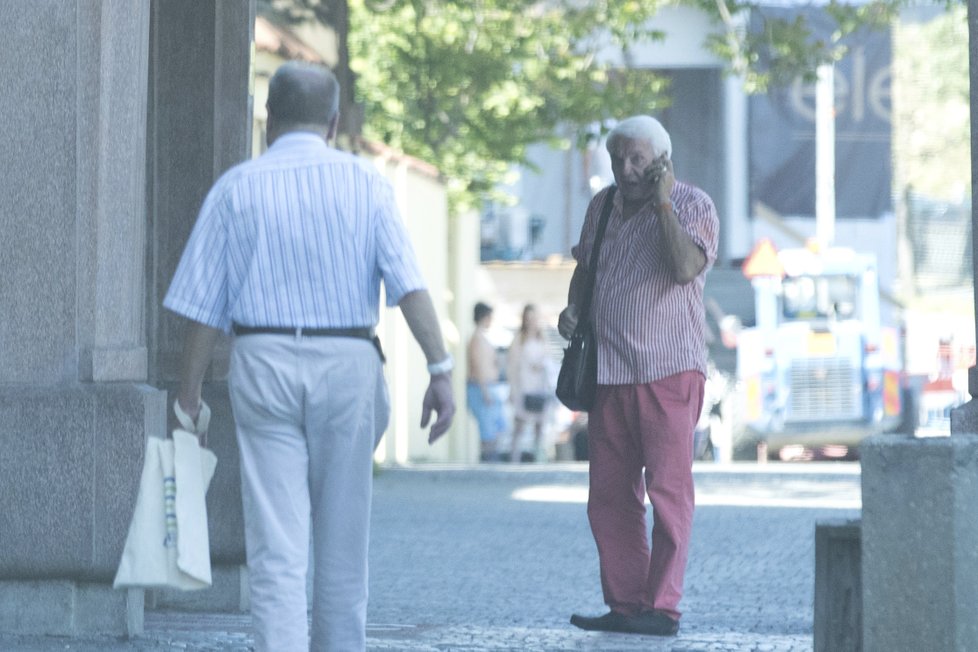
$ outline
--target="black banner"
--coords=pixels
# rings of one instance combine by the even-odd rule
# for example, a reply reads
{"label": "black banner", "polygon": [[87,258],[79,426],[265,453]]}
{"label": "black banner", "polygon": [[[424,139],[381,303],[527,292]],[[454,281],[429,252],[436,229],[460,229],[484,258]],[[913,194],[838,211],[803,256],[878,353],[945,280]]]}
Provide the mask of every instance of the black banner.
{"label": "black banner", "polygon": [[[891,36],[888,30],[863,28],[843,41],[849,47],[846,56],[835,65],[835,189],[837,218],[878,217],[892,210],[891,187]],[[751,202],[761,202],[785,216],[815,216],[815,84],[802,82],[800,78],[788,87],[770,88],[767,94],[750,96],[749,105]],[[763,7],[754,11],[750,27],[754,33],[762,29],[764,17],[793,19],[801,13],[807,18],[816,38],[828,39],[836,25],[819,9],[792,9]]]}

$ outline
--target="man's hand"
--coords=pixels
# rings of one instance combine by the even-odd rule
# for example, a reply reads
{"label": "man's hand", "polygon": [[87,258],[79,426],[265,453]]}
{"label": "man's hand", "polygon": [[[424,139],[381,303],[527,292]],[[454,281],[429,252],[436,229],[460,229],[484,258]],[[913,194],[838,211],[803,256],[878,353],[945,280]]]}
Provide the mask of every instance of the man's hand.
{"label": "man's hand", "polygon": [[570,304],[560,313],[558,321],[558,331],[561,336],[570,341],[576,327],[578,319],[578,315],[576,305]]}
{"label": "man's hand", "polygon": [[200,398],[190,404],[194,406],[191,410],[187,408],[185,400],[178,397],[169,411],[167,423],[168,433],[172,433],[177,428],[198,436],[200,446],[206,447],[207,441],[207,433],[209,426],[211,412],[209,406]]}
{"label": "man's hand", "polygon": [[651,164],[646,172],[650,182],[654,185],[654,192],[653,197],[657,205],[666,202],[670,202],[671,192],[675,183],[675,179],[671,160],[664,155],[659,157]]}
{"label": "man's hand", "polygon": [[423,399],[421,426],[423,428],[427,427],[433,411],[437,413],[437,418],[431,427],[429,438],[429,444],[433,443],[441,437],[449,428],[456,410],[451,383],[451,377],[449,373],[432,375],[427,389]]}
{"label": "man's hand", "polygon": [[199,415],[201,411],[202,401],[199,395],[192,399],[188,399],[181,396],[177,396],[177,403],[182,411],[189,417],[192,422],[196,424]]}

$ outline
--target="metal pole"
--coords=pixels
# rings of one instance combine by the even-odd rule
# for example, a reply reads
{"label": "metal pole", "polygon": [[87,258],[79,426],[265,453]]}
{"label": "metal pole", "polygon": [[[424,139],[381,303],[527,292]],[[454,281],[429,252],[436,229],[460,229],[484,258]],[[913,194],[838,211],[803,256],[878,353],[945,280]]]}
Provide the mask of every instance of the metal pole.
{"label": "metal pole", "polygon": [[[972,218],[972,262],[974,303],[978,308],[978,289],[973,279],[978,276],[975,272],[975,262],[978,258],[973,253],[978,250],[978,182],[978,96],[976,92],[978,88],[978,0],[968,0],[969,58],[971,140]],[[978,377],[978,367],[973,366],[969,370],[968,392],[972,398],[969,402],[951,411],[951,420],[950,429],[952,435],[978,433]],[[976,310],[976,332],[978,332],[978,310]]]}
{"label": "metal pole", "polygon": [[830,63],[821,65],[817,68],[816,100],[816,239],[822,247],[830,247],[834,242],[835,205],[835,120],[834,97],[834,66]]}
{"label": "metal pole", "polygon": [[[972,200],[971,204],[972,220],[972,278],[974,298],[976,309],[976,333],[978,333],[978,285],[974,282],[978,275],[975,271],[978,258],[978,217],[976,213],[978,209],[978,94],[978,25],[978,0],[968,0],[969,59],[971,143],[971,184]],[[969,371],[969,393],[972,398],[978,398],[978,367],[971,367]]]}

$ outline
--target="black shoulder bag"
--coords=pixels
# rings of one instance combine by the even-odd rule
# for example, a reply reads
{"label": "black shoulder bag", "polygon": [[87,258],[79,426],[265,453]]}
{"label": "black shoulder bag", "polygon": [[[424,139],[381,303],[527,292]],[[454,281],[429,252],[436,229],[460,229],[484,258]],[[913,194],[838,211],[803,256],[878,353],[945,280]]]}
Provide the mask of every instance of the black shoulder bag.
{"label": "black shoulder bag", "polygon": [[597,385],[597,346],[590,317],[592,296],[594,291],[601,244],[603,239],[617,187],[612,185],[605,199],[596,234],[589,257],[585,287],[580,299],[578,323],[568,345],[564,351],[556,388],[557,398],[568,408],[575,411],[588,411],[593,406]]}

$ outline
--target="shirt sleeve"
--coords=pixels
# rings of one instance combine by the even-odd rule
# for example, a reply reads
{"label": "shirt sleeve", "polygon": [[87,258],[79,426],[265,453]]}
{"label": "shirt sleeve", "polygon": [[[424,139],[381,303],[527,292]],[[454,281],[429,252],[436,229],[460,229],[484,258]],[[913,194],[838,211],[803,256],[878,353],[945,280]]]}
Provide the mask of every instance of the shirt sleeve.
{"label": "shirt sleeve", "polygon": [[703,270],[704,273],[712,267],[716,260],[718,252],[719,226],[719,218],[713,201],[704,192],[678,211],[680,222],[683,228],[704,253],[707,259],[706,265]]}
{"label": "shirt sleeve", "polygon": [[375,185],[377,202],[375,218],[378,264],[385,288],[386,302],[388,307],[396,306],[407,293],[427,288],[420,270],[412,244],[394,201],[392,191],[386,180],[378,178]]}
{"label": "shirt sleeve", "polygon": [[226,228],[229,209],[226,195],[222,191],[223,185],[219,183],[209,193],[201,209],[163,302],[164,307],[186,318],[226,332],[230,330],[231,320],[228,299],[227,248],[227,232]]}

